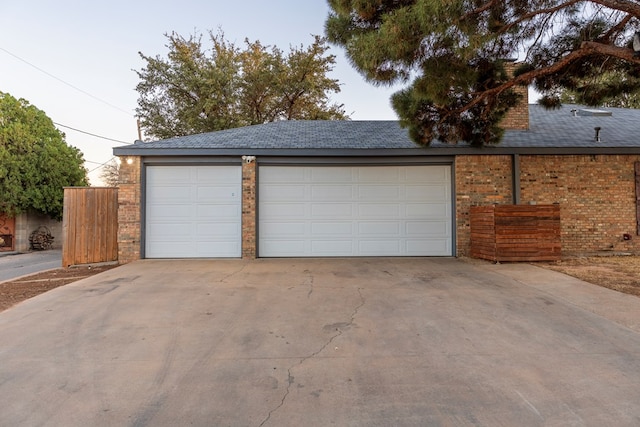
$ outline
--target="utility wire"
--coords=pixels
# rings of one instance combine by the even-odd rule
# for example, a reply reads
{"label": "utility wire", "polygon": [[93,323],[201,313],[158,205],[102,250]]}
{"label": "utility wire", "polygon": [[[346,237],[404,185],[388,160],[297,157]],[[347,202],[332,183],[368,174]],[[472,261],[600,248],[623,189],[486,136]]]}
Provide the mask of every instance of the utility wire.
{"label": "utility wire", "polygon": [[[96,167],[88,171],[88,173],[91,173],[103,167],[112,160],[115,159],[115,155],[108,160]],[[94,163],[96,162],[92,162],[90,163]]]}
{"label": "utility wire", "polygon": [[130,145],[133,143],[102,136],[92,133],[78,129],[65,125],[55,122],[53,122],[55,125],[69,129],[78,132],[92,136],[103,139],[115,142]]}
{"label": "utility wire", "polygon": [[9,51],[4,48],[0,47],[0,49],[9,55],[30,66],[54,79],[96,100],[117,110],[129,116],[134,116],[131,112],[120,108],[104,100],[69,83],[54,75],[35,65],[16,55]]}

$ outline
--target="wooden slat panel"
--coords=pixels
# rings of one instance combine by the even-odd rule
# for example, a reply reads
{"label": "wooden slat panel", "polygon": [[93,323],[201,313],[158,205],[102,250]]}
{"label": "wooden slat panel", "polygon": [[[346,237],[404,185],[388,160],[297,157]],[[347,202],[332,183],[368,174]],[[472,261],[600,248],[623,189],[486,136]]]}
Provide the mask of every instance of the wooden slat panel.
{"label": "wooden slat panel", "polygon": [[561,246],[560,209],[559,205],[497,205],[493,206],[472,207],[470,213],[471,235],[471,256],[494,261],[544,261],[557,260],[561,258]]}
{"label": "wooden slat panel", "polygon": [[64,189],[63,236],[63,266],[77,265],[104,262],[117,261],[117,188],[110,188],[73,187]]}

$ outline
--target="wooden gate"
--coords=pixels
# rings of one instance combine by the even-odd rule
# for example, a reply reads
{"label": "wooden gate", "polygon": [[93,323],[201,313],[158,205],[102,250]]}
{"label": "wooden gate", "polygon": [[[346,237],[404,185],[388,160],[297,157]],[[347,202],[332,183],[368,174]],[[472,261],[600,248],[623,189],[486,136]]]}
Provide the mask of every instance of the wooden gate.
{"label": "wooden gate", "polygon": [[0,213],[0,251],[14,251],[15,222],[15,218],[2,213]]}
{"label": "wooden gate", "polygon": [[118,257],[117,230],[118,232],[117,213],[118,207],[117,188],[75,187],[64,188],[63,239],[62,262],[64,267],[75,265],[117,261]]}

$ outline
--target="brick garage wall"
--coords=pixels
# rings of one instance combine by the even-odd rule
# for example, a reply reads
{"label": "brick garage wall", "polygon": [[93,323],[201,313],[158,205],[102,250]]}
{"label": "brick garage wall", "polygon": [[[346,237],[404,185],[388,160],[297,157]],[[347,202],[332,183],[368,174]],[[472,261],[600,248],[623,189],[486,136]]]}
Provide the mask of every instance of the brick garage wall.
{"label": "brick garage wall", "polygon": [[[520,155],[520,173],[521,204],[548,204],[559,203],[561,210],[561,235],[563,256],[606,251],[619,251],[640,253],[640,238],[637,234],[634,162],[640,161],[640,156],[614,155],[544,156]],[[457,255],[469,257],[470,239],[469,208],[475,205],[512,204],[511,156],[457,156],[455,164],[457,243]],[[623,240],[624,233],[631,235],[632,240]]]}
{"label": "brick garage wall", "polygon": [[[121,157],[121,161],[119,174],[118,207],[118,259],[119,263],[126,263],[140,259],[141,239],[141,166],[140,157]],[[126,159],[131,159],[132,163],[128,164]]]}
{"label": "brick garage wall", "polygon": [[255,259],[256,257],[256,168],[257,170],[256,161],[249,162],[243,161],[242,166],[242,254],[242,258]]}
{"label": "brick garage wall", "polygon": [[457,255],[462,256],[469,256],[470,246],[470,207],[475,205],[512,204],[512,158],[508,155],[495,156],[485,155],[479,156],[457,156],[455,162],[456,219],[457,227]]}
{"label": "brick garage wall", "polygon": [[[561,234],[563,256],[602,251],[625,251],[636,252],[640,251],[640,237],[636,235],[636,211],[634,163],[640,160],[640,156],[612,155],[582,155],[580,156],[520,156],[521,182],[521,202],[525,204],[534,203],[540,204],[559,203],[561,208]],[[632,239],[628,241],[622,240],[625,233],[631,234]]]}

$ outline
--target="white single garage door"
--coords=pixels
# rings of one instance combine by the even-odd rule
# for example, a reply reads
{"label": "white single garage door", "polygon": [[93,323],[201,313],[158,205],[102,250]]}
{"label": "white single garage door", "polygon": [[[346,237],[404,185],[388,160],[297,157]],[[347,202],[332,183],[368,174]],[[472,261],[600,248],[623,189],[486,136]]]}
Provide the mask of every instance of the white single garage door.
{"label": "white single garage door", "polygon": [[241,257],[241,166],[147,166],[146,171],[145,249],[145,258],[184,258]]}
{"label": "white single garage door", "polygon": [[452,256],[452,230],[451,167],[447,165],[426,166],[260,166],[259,171],[259,257],[366,256]]}

